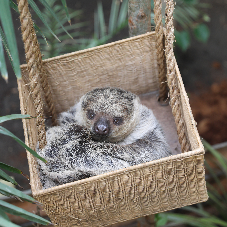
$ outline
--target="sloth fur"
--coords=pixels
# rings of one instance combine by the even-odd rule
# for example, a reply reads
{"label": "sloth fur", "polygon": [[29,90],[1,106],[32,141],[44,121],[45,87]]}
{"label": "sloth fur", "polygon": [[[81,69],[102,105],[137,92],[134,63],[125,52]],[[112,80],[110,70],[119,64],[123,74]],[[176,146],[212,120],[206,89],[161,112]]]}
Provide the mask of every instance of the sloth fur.
{"label": "sloth fur", "polygon": [[68,112],[61,113],[59,117],[59,125],[51,128],[47,130],[47,145],[41,150],[37,149],[37,152],[48,161],[46,164],[38,160],[40,172],[40,178],[44,189],[101,174],[139,164],[166,157],[171,155],[170,149],[166,141],[161,128],[152,111],[140,103],[138,96],[118,88],[108,88],[98,88],[84,95],[77,104],[71,108]]}

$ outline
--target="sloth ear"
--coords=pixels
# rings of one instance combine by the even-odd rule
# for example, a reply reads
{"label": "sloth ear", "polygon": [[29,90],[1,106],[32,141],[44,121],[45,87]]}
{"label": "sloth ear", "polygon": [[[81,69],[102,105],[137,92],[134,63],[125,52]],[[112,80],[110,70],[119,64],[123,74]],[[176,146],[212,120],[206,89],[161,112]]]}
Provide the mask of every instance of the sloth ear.
{"label": "sloth ear", "polygon": [[81,106],[81,108],[86,108],[86,103],[85,102],[86,98],[86,94],[81,97],[79,102]]}

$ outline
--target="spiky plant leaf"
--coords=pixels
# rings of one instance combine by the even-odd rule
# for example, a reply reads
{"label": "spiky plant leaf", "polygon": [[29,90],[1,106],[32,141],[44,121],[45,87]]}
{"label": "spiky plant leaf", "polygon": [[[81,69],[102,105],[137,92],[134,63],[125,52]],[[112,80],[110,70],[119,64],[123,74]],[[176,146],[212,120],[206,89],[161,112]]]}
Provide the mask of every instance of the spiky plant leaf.
{"label": "spiky plant leaf", "polygon": [[[8,46],[12,60],[13,67],[17,78],[21,78],[21,73],[20,66],[19,57],[16,40],[15,36],[14,29],[10,7],[9,0],[0,0],[0,6],[1,4],[0,11],[0,17],[3,28],[6,38]],[[2,39],[3,41],[3,37],[1,37]]]}
{"label": "spiky plant leaf", "polygon": [[47,27],[50,33],[60,42],[60,41],[53,31],[52,30],[48,24],[46,20],[43,16],[42,12],[41,12],[36,4],[33,0],[28,0],[29,3],[38,16],[46,27]]}
{"label": "spiky plant leaf", "polygon": [[102,3],[101,1],[98,1],[97,11],[98,19],[100,27],[98,28],[100,28],[100,32],[99,37],[102,38],[106,35],[106,28],[104,15]]}
{"label": "spiky plant leaf", "polygon": [[0,217],[0,222],[2,227],[20,227],[20,226],[13,223],[7,219],[1,216]]}
{"label": "spiky plant leaf", "polygon": [[118,14],[119,10],[120,2],[116,1],[112,1],[111,12],[110,11],[109,26],[108,31],[109,35],[111,33],[113,33],[117,26]]}
{"label": "spiky plant leaf", "polygon": [[10,7],[14,9],[17,13],[19,13],[17,4],[12,1],[14,0],[10,0]]}
{"label": "spiky plant leaf", "polygon": [[27,150],[34,156],[46,163],[47,161],[36,153],[35,151],[30,148],[22,141],[12,133],[6,129],[4,127],[0,126],[0,134],[3,134],[11,137],[15,140]]}
{"label": "spiky plant leaf", "polygon": [[6,65],[4,53],[3,48],[1,36],[0,37],[0,69],[2,77],[4,78],[7,83],[8,81],[8,73]]}
{"label": "spiky plant leaf", "polygon": [[39,216],[29,212],[23,209],[6,202],[0,200],[0,208],[6,212],[11,214],[19,216],[27,220],[33,221],[40,224],[45,225],[50,224],[50,222],[43,218]]}
{"label": "spiky plant leaf", "polygon": [[8,171],[19,174],[21,174],[28,179],[30,178],[20,170],[16,168],[1,162],[0,163],[0,168],[1,168]]}
{"label": "spiky plant leaf", "polygon": [[46,7],[47,11],[48,9],[49,11],[58,23],[62,28],[69,36],[69,37],[73,39],[72,37],[64,27],[57,15],[55,13],[50,6],[46,0],[38,0]]}
{"label": "spiky plant leaf", "polygon": [[62,2],[62,4],[66,13],[67,17],[67,19],[70,25],[71,25],[71,20],[69,14],[67,5],[66,0],[61,0]]}
{"label": "spiky plant leaf", "polygon": [[18,185],[18,183],[11,177],[2,170],[0,168],[0,175],[1,179],[2,179],[11,183],[15,185]]}
{"label": "spiky plant leaf", "polygon": [[10,114],[12,115],[1,116],[0,119],[0,123],[2,123],[6,121],[18,119],[31,119],[31,116],[29,115],[15,114]]}
{"label": "spiky plant leaf", "polygon": [[36,202],[37,201],[33,198],[29,196],[18,190],[7,185],[0,182],[0,193],[1,193],[8,196],[10,195],[15,196],[22,199],[26,201],[32,202]]}

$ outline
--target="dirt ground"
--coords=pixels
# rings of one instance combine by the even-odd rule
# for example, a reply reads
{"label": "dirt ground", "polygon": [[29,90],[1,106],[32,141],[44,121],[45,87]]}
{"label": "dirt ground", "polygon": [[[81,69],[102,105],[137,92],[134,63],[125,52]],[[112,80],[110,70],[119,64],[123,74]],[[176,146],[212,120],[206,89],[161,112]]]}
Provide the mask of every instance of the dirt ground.
{"label": "dirt ground", "polygon": [[207,25],[209,26],[211,34],[207,43],[203,44],[193,39],[191,47],[184,53],[183,53],[178,50],[176,52],[177,61],[180,69],[187,93],[188,93],[191,106],[194,117],[198,125],[198,130],[201,136],[202,137],[212,144],[215,144],[227,141],[227,83],[227,39],[225,38],[227,34],[227,2],[224,0],[217,0],[215,1],[205,0],[204,3],[209,3],[211,7],[207,9],[207,12],[211,19],[211,20]]}
{"label": "dirt ground", "polygon": [[[219,0],[213,1],[209,0],[205,0],[201,2],[207,2],[211,4],[211,8],[207,9],[208,13],[212,20],[207,24],[212,32],[209,40],[206,44],[202,44],[192,38],[192,44],[189,50],[183,53],[176,49],[177,60],[187,92],[188,92],[193,113],[198,124],[199,134],[209,142],[213,144],[227,141],[227,122],[226,118],[227,112],[227,62],[227,4],[226,0]],[[12,114],[20,113],[19,98],[17,87],[17,81],[9,64],[9,80],[7,84],[0,76],[0,116]],[[25,150],[16,142],[12,139],[2,135],[0,137],[0,161],[11,165],[20,169],[24,172],[29,175],[28,167]],[[2,125],[23,140],[24,140],[22,123],[19,119],[11,122],[6,122]],[[19,27],[19,20],[17,15],[14,15],[15,27],[21,61],[21,63],[25,63],[23,47]],[[29,182],[23,177],[19,175],[14,175],[15,179],[26,189],[30,188]],[[81,7],[85,6],[85,13],[90,13],[88,5],[89,0],[85,0],[81,3]],[[110,6],[111,0],[104,2],[109,2]]]}
{"label": "dirt ground", "polygon": [[200,136],[212,144],[216,144],[227,141],[227,81],[224,81],[220,83],[213,83],[209,89],[205,92],[199,95],[191,94],[190,97],[190,102],[194,117],[197,123],[197,126]]}

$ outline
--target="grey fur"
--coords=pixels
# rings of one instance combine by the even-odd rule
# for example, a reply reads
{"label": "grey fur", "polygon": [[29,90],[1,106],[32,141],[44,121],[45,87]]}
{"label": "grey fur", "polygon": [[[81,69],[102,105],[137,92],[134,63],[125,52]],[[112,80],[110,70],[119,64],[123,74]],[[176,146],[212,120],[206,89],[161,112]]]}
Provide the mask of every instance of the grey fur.
{"label": "grey fur", "polygon": [[[40,177],[44,188],[47,188],[66,183],[116,170],[162,158],[171,155],[170,149],[165,139],[163,132],[152,111],[141,104],[137,96],[120,88],[109,88],[96,89],[83,96],[78,103],[67,112],[63,112],[59,117],[59,122],[60,126],[50,128],[47,132],[47,145],[41,150],[37,149],[37,152],[49,162],[46,164],[38,160],[40,168]],[[109,123],[110,127],[110,131],[102,142],[94,141],[94,122],[101,116],[105,116]],[[121,117],[123,121],[122,125],[116,126],[111,122],[114,117]],[[88,109],[94,110],[95,114],[94,120],[89,120],[86,115]]]}

